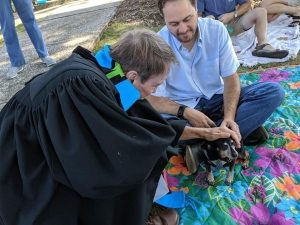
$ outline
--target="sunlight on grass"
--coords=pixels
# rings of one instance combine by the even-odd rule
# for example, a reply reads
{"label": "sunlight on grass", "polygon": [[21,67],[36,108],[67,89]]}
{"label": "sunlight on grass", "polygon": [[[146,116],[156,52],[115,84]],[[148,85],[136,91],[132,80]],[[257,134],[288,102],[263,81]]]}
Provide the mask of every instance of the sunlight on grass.
{"label": "sunlight on grass", "polygon": [[[24,24],[20,24],[16,25],[16,28],[17,32],[23,32],[25,29],[23,25]],[[0,45],[1,47],[4,43],[4,41],[3,36],[1,30],[0,33]]]}
{"label": "sunlight on grass", "polygon": [[[103,47],[106,44],[111,44],[115,43],[122,34],[127,31],[132,30],[136,28],[146,28],[140,23],[112,23],[107,26],[100,35],[97,40],[94,47],[93,46],[93,51],[96,51]],[[152,28],[148,28],[156,32],[160,30],[159,29],[162,27],[150,27]]]}

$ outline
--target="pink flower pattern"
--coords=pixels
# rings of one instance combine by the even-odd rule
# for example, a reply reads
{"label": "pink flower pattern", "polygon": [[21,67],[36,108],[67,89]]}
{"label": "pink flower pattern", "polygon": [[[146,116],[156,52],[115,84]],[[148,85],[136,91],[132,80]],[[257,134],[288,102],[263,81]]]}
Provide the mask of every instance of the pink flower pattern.
{"label": "pink flower pattern", "polygon": [[266,71],[265,71],[260,74],[261,76],[260,82],[272,81],[273,82],[279,82],[285,80],[289,79],[288,78],[292,73],[288,71],[283,71],[276,69],[270,69]]}
{"label": "pink flower pattern", "polygon": [[252,205],[250,211],[250,213],[246,212],[239,208],[232,208],[230,209],[230,213],[233,219],[238,223],[242,225],[251,225],[255,224],[260,225],[294,225],[295,223],[293,220],[285,218],[285,215],[281,212],[277,212],[272,215],[270,214],[269,210],[265,205],[261,203],[257,203],[256,205]]}
{"label": "pink flower pattern", "polygon": [[253,163],[258,167],[264,169],[270,168],[270,173],[274,176],[276,177],[281,176],[286,172],[296,174],[300,174],[300,168],[299,164],[300,160],[300,154],[290,152],[282,148],[270,149],[263,147],[258,147],[256,150],[256,154],[257,154],[261,157]]}

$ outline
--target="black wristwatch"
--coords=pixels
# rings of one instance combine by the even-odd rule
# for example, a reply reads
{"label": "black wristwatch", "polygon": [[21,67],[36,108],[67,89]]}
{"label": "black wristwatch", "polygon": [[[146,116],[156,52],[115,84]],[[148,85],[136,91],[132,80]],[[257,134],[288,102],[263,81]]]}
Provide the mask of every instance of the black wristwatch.
{"label": "black wristwatch", "polygon": [[184,105],[180,105],[177,113],[177,117],[181,119],[184,119],[183,115],[185,110],[185,109],[188,107]]}

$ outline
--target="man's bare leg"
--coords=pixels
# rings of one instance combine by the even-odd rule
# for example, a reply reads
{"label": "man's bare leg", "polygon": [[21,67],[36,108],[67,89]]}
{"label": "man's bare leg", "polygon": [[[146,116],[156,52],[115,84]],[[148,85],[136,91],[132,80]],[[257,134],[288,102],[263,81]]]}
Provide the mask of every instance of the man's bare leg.
{"label": "man's bare leg", "polygon": [[[255,27],[255,34],[257,38],[258,43],[256,44],[261,45],[267,43],[268,43],[267,36],[267,13],[265,9],[260,7],[259,8],[255,8],[246,13],[242,18],[241,21],[243,28],[246,30],[250,28],[254,25]],[[274,49],[271,45],[267,45],[264,49],[269,50],[274,50]]]}
{"label": "man's bare leg", "polygon": [[288,1],[286,0],[263,0],[261,3],[261,7],[265,8],[267,10],[268,14],[268,22],[274,21],[276,18],[285,13],[294,16],[300,16],[300,7],[290,6],[288,5]]}
{"label": "man's bare leg", "polygon": [[281,58],[287,57],[286,56],[290,53],[286,50],[278,50],[268,43],[267,34],[267,24],[268,26],[267,17],[267,13],[266,9],[259,7],[258,8],[254,8],[254,9],[247,12],[241,19],[241,24],[244,30],[251,28],[254,24],[255,28],[255,34],[257,38],[257,45],[255,49],[252,53],[252,55],[260,57]]}

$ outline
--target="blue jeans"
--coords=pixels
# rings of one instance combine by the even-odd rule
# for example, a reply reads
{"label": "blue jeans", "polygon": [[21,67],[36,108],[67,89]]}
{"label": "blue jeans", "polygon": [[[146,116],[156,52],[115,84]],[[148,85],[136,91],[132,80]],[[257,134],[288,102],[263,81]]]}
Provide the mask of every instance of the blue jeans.
{"label": "blue jeans", "polygon": [[[279,84],[275,83],[267,82],[262,83],[257,83],[244,87],[242,87],[235,120],[239,127],[243,140],[252,132],[263,124],[281,103],[284,98],[284,90]],[[200,100],[195,108],[196,109],[202,112],[212,119],[217,125],[220,125],[223,119],[223,94],[216,94],[209,100],[201,98]]]}
{"label": "blue jeans", "polygon": [[[11,65],[15,67],[20,66],[25,64],[25,60],[22,52],[20,46],[15,27],[15,23],[13,15],[13,11],[11,5],[11,0],[1,0],[0,9],[0,22],[2,31],[8,54],[10,59]],[[12,0],[19,16],[40,58],[48,56],[48,52],[45,44],[43,40],[42,34],[39,28],[35,18],[32,6],[32,0]]]}

